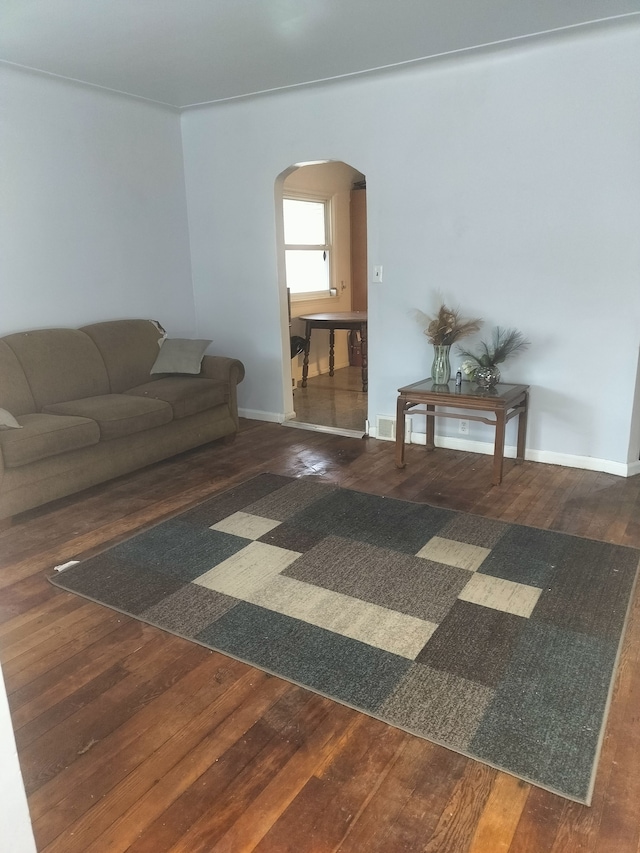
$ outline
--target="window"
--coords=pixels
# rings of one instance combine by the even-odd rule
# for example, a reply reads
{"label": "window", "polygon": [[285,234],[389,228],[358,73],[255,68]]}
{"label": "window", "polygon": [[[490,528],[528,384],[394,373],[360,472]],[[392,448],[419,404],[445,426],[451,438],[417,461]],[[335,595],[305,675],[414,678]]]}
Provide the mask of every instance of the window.
{"label": "window", "polygon": [[332,286],[331,280],[330,201],[326,199],[317,199],[285,197],[283,203],[286,279],[292,297],[300,299],[330,295]]}

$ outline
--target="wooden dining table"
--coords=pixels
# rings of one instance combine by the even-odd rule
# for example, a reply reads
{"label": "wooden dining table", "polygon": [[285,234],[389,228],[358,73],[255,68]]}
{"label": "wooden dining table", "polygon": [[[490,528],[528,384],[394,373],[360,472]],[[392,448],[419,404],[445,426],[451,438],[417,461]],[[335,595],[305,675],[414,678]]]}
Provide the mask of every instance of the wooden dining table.
{"label": "wooden dining table", "polygon": [[360,332],[361,340],[362,372],[362,391],[366,392],[368,387],[367,338],[367,311],[363,311],[339,312],[303,315],[297,318],[305,322],[305,343],[302,376],[302,387],[307,387],[311,334],[313,329],[329,329],[329,375],[334,376],[335,353],[335,330],[355,330]]}

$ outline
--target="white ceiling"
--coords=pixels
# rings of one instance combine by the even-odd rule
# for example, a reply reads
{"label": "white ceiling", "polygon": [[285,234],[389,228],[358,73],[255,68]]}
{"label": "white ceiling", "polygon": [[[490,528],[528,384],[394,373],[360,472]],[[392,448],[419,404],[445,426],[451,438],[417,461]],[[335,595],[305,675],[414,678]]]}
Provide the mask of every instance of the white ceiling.
{"label": "white ceiling", "polygon": [[622,17],[640,15],[640,0],[0,0],[0,60],[178,107],[211,102],[359,73],[454,52]]}

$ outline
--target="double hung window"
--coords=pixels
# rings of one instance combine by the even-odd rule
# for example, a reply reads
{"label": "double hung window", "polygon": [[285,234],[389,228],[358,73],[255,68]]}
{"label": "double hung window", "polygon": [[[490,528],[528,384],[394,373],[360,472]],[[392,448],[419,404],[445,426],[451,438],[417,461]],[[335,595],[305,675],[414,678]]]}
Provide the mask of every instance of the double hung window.
{"label": "double hung window", "polygon": [[283,198],[284,233],[286,272],[286,279],[292,298],[307,299],[331,295],[332,286],[331,265],[331,219],[330,200],[324,198],[290,197]]}

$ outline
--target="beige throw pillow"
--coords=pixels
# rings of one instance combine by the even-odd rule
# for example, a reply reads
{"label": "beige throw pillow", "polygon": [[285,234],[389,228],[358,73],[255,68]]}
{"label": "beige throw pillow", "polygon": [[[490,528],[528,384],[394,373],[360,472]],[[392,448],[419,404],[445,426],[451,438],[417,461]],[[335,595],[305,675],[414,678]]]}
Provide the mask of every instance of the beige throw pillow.
{"label": "beige throw pillow", "polygon": [[171,339],[167,338],[162,343],[158,356],[150,372],[152,374],[174,373],[191,374],[199,374],[204,353],[212,340]]}
{"label": "beige throw pillow", "polygon": [[13,429],[18,428],[22,428],[22,425],[18,423],[12,414],[5,409],[0,408],[0,430]]}

